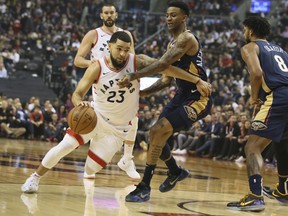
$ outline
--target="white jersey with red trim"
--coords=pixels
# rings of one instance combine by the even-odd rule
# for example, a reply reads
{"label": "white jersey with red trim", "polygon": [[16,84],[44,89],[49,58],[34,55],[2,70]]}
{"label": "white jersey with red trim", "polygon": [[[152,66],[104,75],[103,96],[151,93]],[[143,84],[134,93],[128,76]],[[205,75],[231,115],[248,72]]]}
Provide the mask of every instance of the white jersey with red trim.
{"label": "white jersey with red trim", "polygon": [[129,56],[125,66],[122,69],[118,70],[109,67],[106,56],[98,60],[101,70],[97,83],[93,84],[92,90],[93,94],[94,108],[96,112],[101,114],[106,121],[116,126],[124,125],[128,125],[131,120],[135,117],[138,110],[139,104],[139,98],[140,84],[138,80],[133,80],[127,88],[121,88],[117,85],[117,81],[123,78],[123,76],[130,73],[134,73],[136,70],[136,56],[133,54],[129,54]]}
{"label": "white jersey with red trim", "polygon": [[[103,31],[101,27],[95,29],[97,35],[97,39],[94,46],[91,49],[90,55],[90,59],[95,61],[110,53],[108,47],[108,43],[112,35],[108,33]],[[123,29],[119,28],[117,28],[117,31],[123,31]]]}

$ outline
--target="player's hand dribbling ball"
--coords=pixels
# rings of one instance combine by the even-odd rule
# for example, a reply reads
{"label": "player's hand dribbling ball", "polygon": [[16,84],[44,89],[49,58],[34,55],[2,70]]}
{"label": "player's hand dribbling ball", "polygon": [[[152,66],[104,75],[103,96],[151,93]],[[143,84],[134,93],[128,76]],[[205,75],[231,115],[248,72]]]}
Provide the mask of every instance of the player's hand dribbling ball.
{"label": "player's hand dribbling ball", "polygon": [[72,131],[78,134],[85,134],[89,133],[95,128],[97,121],[97,116],[93,108],[88,106],[82,106],[80,105],[75,107],[69,112],[68,117],[68,124]]}

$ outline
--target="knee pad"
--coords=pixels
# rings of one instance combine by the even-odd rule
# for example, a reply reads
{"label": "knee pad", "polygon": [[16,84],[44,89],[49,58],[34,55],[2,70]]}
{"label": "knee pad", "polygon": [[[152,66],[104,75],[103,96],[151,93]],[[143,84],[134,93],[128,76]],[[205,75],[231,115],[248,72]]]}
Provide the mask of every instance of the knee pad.
{"label": "knee pad", "polygon": [[42,161],[42,165],[46,168],[50,169],[54,167],[59,161],[61,159],[72,151],[79,146],[78,142],[71,136],[67,134],[66,134],[61,142],[56,146],[50,149],[45,156]]}

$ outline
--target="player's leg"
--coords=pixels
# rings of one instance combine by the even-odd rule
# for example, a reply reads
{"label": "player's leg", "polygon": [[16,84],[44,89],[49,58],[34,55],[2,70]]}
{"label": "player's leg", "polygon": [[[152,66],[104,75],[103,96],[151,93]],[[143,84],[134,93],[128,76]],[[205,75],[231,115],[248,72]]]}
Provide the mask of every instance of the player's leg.
{"label": "player's leg", "polygon": [[[166,160],[165,162],[168,167],[170,172],[176,173],[172,175],[172,185],[169,189],[165,188],[163,192],[170,190],[174,187],[177,181],[178,181],[183,169],[182,169],[177,165],[175,160],[171,154],[170,146],[166,147],[167,141],[172,135],[175,130],[184,128],[192,125],[191,121],[195,122],[197,119],[197,114],[196,110],[191,108],[191,104],[193,104],[189,98],[178,98],[177,94],[164,109],[159,118],[159,119],[153,126],[150,130],[150,143],[147,156],[147,161],[142,181],[138,184],[136,189],[126,196],[126,201],[131,202],[140,202],[149,200],[150,196],[150,185],[157,162],[164,149],[166,158],[161,157],[161,159]],[[206,100],[194,102],[194,106],[203,108],[197,112],[202,114],[206,116],[210,109],[210,104],[208,100]],[[170,180],[171,175],[168,175],[167,179]],[[184,173],[188,173],[186,177],[187,177],[189,173],[188,171]],[[201,117],[199,114],[199,119]]]}
{"label": "player's leg", "polygon": [[89,149],[88,154],[85,165],[85,171],[88,175],[92,175],[98,172],[104,168],[112,159],[115,154],[121,149],[123,143],[123,139],[112,134],[104,133],[106,134],[98,134],[91,140]]}
{"label": "player's leg", "polygon": [[41,177],[56,165],[59,161],[61,159],[65,156],[71,152],[80,145],[84,144],[85,143],[89,140],[89,136],[81,136],[68,129],[66,134],[61,142],[56,146],[50,149],[44,157],[41,163],[35,172],[31,174],[31,175],[25,182],[22,186],[21,188],[22,192],[27,193],[34,193],[38,191],[39,182]]}
{"label": "player's leg", "polygon": [[286,127],[286,131],[282,140],[278,143],[274,143],[275,154],[277,162],[278,178],[278,182],[276,185],[276,189],[274,190],[269,190],[268,195],[264,188],[263,187],[263,192],[265,195],[271,198],[276,198],[281,204],[288,205],[288,166],[287,168],[288,160],[288,134],[287,125]]}
{"label": "player's leg", "polygon": [[129,130],[126,138],[124,142],[124,154],[117,164],[122,170],[126,172],[129,177],[135,179],[140,179],[140,175],[137,171],[133,160],[133,153],[134,145],[136,137],[138,126],[138,117],[135,117],[132,121],[132,126],[130,130]]}
{"label": "player's leg", "polygon": [[261,154],[264,149],[271,143],[271,140],[257,135],[250,134],[249,138],[245,147],[246,160],[248,177],[249,177],[249,187],[251,192],[243,198],[238,202],[231,202],[227,204],[227,208],[234,210],[253,211],[260,211],[265,209],[265,205],[262,192],[262,183],[263,181],[261,173],[264,164],[263,159]]}
{"label": "player's leg", "polygon": [[[201,99],[198,101],[193,101],[191,104],[191,99],[187,98],[183,103],[181,107],[180,105],[176,110],[165,115],[172,127],[174,132],[177,131],[190,128],[195,122],[199,120],[204,118],[210,112],[211,104],[207,99]],[[176,161],[171,153],[171,149],[168,141],[163,149],[161,154],[160,159],[163,160],[168,168],[167,177],[165,181],[160,185],[159,190],[162,192],[167,192],[171,190],[175,187],[176,183],[183,180],[189,176],[189,171],[177,165]]]}
{"label": "player's leg", "polygon": [[275,90],[272,94],[267,95],[266,99],[264,103],[261,107],[259,111],[254,118],[251,127],[249,138],[245,147],[246,160],[248,177],[249,177],[249,185],[251,193],[247,195],[238,202],[231,202],[227,204],[227,208],[235,210],[250,211],[260,211],[265,209],[265,205],[262,192],[263,193],[261,169],[263,166],[263,159],[261,154],[265,147],[270,144],[272,140],[275,142],[280,142],[283,137],[285,126],[287,125],[288,113],[287,114],[288,108],[287,99],[288,93],[285,88],[280,88]]}
{"label": "player's leg", "polygon": [[169,122],[166,118],[162,118],[156,122],[150,129],[150,143],[147,156],[147,160],[144,172],[144,175],[141,182],[137,185],[136,189],[127,195],[125,200],[128,202],[142,202],[146,201],[150,199],[150,193],[151,189],[150,185],[157,162],[159,157],[160,157],[162,150],[165,145],[166,142],[173,132],[173,128]]}

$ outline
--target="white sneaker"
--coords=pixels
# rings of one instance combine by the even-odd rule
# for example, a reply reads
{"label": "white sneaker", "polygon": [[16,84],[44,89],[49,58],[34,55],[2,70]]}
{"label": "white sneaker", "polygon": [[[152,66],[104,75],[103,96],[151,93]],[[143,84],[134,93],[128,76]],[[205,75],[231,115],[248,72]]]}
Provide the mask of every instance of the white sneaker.
{"label": "white sneaker", "polygon": [[242,156],[241,156],[234,161],[240,163],[242,162],[245,162],[246,159]]}
{"label": "white sneaker", "polygon": [[178,149],[171,151],[172,154],[176,154],[176,155],[180,154],[181,150],[179,149]]}
{"label": "white sneaker", "polygon": [[178,154],[181,155],[186,155],[187,153],[187,149],[182,149],[184,150],[179,150]]}
{"label": "white sneaker", "polygon": [[92,174],[90,175],[85,172],[84,173],[83,178],[88,179],[95,179],[95,177],[96,179],[95,174]]}
{"label": "white sneaker", "polygon": [[36,193],[38,190],[39,185],[40,177],[38,176],[34,173],[32,174],[31,174],[29,178],[27,178],[26,182],[22,185],[21,190],[22,192],[27,193]]}
{"label": "white sneaker", "polygon": [[122,157],[117,164],[119,167],[121,169],[126,172],[127,175],[131,178],[135,179],[139,179],[141,178],[140,174],[136,171],[136,169],[133,159],[132,161],[133,156],[132,158],[127,160],[126,158]]}
{"label": "white sneaker", "polygon": [[28,209],[29,213],[31,213],[33,216],[39,209],[38,210],[37,199],[37,194],[21,194],[21,199],[22,201]]}

